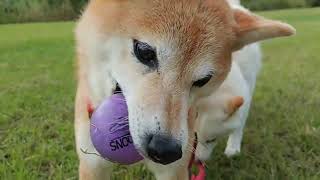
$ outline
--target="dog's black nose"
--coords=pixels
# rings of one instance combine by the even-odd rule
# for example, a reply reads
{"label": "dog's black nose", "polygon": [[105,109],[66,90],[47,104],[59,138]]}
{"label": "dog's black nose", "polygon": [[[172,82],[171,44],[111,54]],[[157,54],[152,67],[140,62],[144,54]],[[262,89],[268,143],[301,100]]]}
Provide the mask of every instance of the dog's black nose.
{"label": "dog's black nose", "polygon": [[178,141],[167,136],[154,135],[148,137],[147,151],[148,155],[154,162],[159,163],[165,165],[172,163],[178,160],[182,157],[182,150],[181,145]]}

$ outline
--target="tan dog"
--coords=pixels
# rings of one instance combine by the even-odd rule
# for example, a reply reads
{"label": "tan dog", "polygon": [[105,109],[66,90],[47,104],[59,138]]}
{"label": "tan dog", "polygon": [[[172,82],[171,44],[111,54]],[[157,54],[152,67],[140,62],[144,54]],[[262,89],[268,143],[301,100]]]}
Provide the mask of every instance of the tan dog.
{"label": "tan dog", "polygon": [[191,154],[190,149],[193,141],[195,119],[192,110],[198,99],[209,95],[219,87],[226,77],[231,67],[231,56],[233,52],[248,44],[261,40],[294,34],[294,29],[288,25],[278,22],[264,19],[245,11],[231,8],[226,1],[220,0],[91,0],[77,26],[76,32],[78,61],[78,87],[76,99],[75,122],[75,128],[77,149],[80,162],[79,173],[80,179],[104,179],[110,177],[112,163],[95,156],[84,154],[80,149],[95,152],[89,133],[90,122],[86,108],[89,100],[96,107],[106,98],[114,93],[116,89],[121,89],[127,101],[129,116],[130,129],[135,146],[145,158],[145,163],[158,179],[188,179],[187,166]]}

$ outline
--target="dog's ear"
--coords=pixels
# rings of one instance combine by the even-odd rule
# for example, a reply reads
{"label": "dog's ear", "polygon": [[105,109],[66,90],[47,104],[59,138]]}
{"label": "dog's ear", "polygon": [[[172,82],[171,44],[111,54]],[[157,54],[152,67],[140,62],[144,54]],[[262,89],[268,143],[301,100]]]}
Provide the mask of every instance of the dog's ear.
{"label": "dog's ear", "polygon": [[233,11],[234,17],[236,24],[234,28],[236,35],[236,42],[234,46],[234,50],[238,50],[247,45],[259,41],[277,37],[288,36],[295,34],[296,30],[291,26],[285,23],[277,21],[266,19],[260,16],[256,15],[245,9],[241,8],[234,8]]}
{"label": "dog's ear", "polygon": [[244,98],[240,96],[237,96],[232,98],[227,102],[227,106],[226,113],[227,113],[231,116],[232,115],[244,104]]}

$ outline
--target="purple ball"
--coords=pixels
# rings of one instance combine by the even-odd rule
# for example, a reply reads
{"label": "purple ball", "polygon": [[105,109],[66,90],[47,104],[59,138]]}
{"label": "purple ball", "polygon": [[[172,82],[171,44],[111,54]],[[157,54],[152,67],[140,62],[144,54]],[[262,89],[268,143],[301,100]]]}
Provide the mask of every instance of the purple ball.
{"label": "purple ball", "polygon": [[91,126],[90,131],[91,139],[95,148],[100,154],[104,158],[115,163],[126,165],[133,164],[142,160],[143,158],[138,152],[135,147],[129,130],[128,111],[126,101],[122,94],[114,94],[109,98],[104,101],[95,111],[92,116],[91,121]]}

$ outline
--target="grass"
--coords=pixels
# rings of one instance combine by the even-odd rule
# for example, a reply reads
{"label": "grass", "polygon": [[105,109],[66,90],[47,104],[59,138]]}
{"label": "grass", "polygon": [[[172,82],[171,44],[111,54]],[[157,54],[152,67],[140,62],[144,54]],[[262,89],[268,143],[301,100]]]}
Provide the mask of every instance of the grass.
{"label": "grass", "polygon": [[[0,179],[77,179],[77,157],[75,153],[73,129],[73,104],[75,89],[75,82],[73,68],[74,61],[73,23],[37,23],[39,24],[0,25],[0,154]],[[320,9],[303,9],[301,10],[288,10],[268,12],[261,12],[265,16],[286,21],[295,26],[299,32],[296,37],[265,42],[263,46],[265,56],[263,70],[259,78],[252,108],[245,134],[242,152],[240,156],[229,160],[222,154],[226,142],[221,142],[213,154],[208,166],[209,179],[320,179],[320,112],[320,75],[319,71],[320,63],[319,41],[320,37]],[[133,168],[119,167],[114,171],[114,179],[151,179],[151,174],[146,171],[145,167],[139,166]]]}

